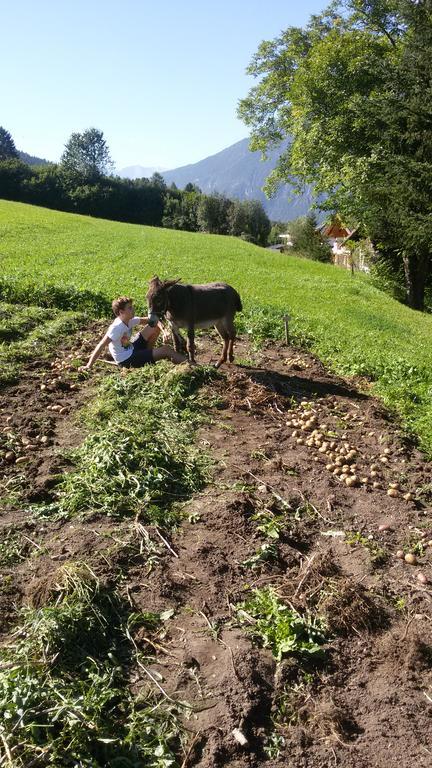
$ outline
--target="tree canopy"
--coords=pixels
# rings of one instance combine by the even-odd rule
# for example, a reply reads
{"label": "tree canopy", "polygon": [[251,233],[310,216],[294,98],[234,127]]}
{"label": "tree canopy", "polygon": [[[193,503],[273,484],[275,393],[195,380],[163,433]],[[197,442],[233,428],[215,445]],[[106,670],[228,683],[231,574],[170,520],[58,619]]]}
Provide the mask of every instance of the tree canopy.
{"label": "tree canopy", "polygon": [[111,171],[113,166],[108,146],[102,131],[95,128],[90,128],[82,133],[73,133],[67,143],[61,159],[61,165],[64,170],[68,174],[75,178],[78,176],[83,183],[89,183],[96,181]]}
{"label": "tree canopy", "polygon": [[6,129],[0,126],[0,161],[14,159],[18,159],[19,156],[15,146],[15,144],[11,135]]}
{"label": "tree canopy", "polygon": [[413,308],[423,309],[426,284],[432,273],[432,80],[432,0],[336,0],[320,16],[312,16],[305,29],[290,27],[274,40],[261,43],[248,69],[258,82],[240,103],[239,114],[252,131],[251,149],[265,152],[288,135],[292,139],[266,184],[270,194],[281,181],[295,183],[299,187],[312,182],[317,194],[325,193],[327,209],[339,211],[347,221],[362,222],[383,256],[397,268],[402,265],[405,273],[407,301]]}

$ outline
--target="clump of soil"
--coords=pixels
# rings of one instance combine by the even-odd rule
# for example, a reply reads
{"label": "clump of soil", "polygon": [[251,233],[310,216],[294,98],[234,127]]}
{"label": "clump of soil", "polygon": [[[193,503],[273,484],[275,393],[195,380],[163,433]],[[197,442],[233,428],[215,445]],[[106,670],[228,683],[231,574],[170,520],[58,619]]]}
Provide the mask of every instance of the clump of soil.
{"label": "clump of soil", "polygon": [[318,609],[325,617],[331,635],[338,635],[347,636],[353,633],[359,634],[363,631],[372,631],[384,626],[388,623],[388,615],[383,606],[378,601],[376,597],[365,589],[362,584],[355,583],[344,579],[334,579],[325,586],[323,595],[318,604]]}

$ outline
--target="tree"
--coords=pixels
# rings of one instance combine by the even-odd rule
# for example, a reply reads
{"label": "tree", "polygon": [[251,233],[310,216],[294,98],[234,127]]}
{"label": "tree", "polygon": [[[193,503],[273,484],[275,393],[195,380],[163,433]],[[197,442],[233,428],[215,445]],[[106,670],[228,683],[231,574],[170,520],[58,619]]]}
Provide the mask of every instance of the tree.
{"label": "tree", "polygon": [[328,244],[326,244],[317,229],[317,220],[314,214],[310,213],[306,216],[300,217],[292,221],[288,225],[288,229],[291,237],[292,247],[292,251],[297,251],[303,256],[318,261],[327,262],[331,262],[331,250]]}
{"label": "tree", "polygon": [[266,246],[271,227],[271,223],[267,215],[261,202],[256,200],[248,200],[244,201],[236,200],[232,202],[229,214],[229,231],[231,235],[243,237],[249,241],[262,246]]}
{"label": "tree", "polygon": [[286,233],[287,233],[287,223],[278,221],[271,222],[271,227],[270,232],[268,238],[268,245],[275,245],[281,243],[280,235]]}
{"label": "tree", "polygon": [[12,137],[10,133],[4,128],[0,126],[0,161],[7,160],[15,159],[19,159],[19,155],[17,151]]}
{"label": "tree", "polygon": [[273,41],[262,43],[248,70],[260,81],[240,103],[239,114],[252,129],[251,148],[265,151],[288,135],[293,137],[268,182],[268,192],[274,190],[278,183],[289,181],[299,186],[314,183],[316,192],[327,195],[326,207],[363,224],[368,234],[391,264],[404,267],[407,302],[412,308],[423,309],[425,289],[432,272],[431,253],[432,229],[432,20],[430,0],[347,0],[346,4],[336,1],[320,16],[313,16],[305,29],[290,27]]}
{"label": "tree", "polygon": [[91,184],[97,181],[103,176],[112,171],[113,165],[111,160],[108,146],[102,131],[95,128],[91,128],[81,133],[73,133],[65,146],[65,150],[61,159],[61,165],[67,176],[75,181],[78,180],[83,184]]}
{"label": "tree", "polygon": [[211,234],[227,234],[229,229],[229,224],[228,217],[232,202],[227,198],[220,194],[216,193],[211,195],[202,195],[199,202],[197,216],[200,229]]}
{"label": "tree", "polygon": [[0,161],[0,183],[1,197],[5,199],[20,201],[26,201],[26,191],[25,187],[26,183],[32,176],[32,171],[29,166],[17,159],[11,159]]}

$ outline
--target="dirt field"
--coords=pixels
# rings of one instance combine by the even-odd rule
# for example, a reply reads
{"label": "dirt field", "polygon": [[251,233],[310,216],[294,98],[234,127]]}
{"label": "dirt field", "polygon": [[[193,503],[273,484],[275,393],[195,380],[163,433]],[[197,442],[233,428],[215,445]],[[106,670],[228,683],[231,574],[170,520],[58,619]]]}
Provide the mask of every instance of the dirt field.
{"label": "dirt field", "polygon": [[[238,342],[237,353],[245,364],[226,368],[225,377],[209,386],[209,398],[217,399],[209,422],[200,432],[197,440],[214,461],[212,482],[186,504],[187,522],[159,548],[153,569],[139,553],[118,548],[118,564],[126,562],[124,590],[136,610],[175,610],[162,640],[154,647],[155,659],[150,668],[170,698],[190,702],[193,713],[184,723],[190,732],[189,748],[179,761],[181,768],[305,766],[310,767],[432,766],[432,465],[400,434],[396,423],[375,398],[362,394],[353,384],[329,374],[315,358],[298,350],[275,345],[253,355],[244,341]],[[27,369],[19,385],[0,392],[0,411],[5,434],[16,436],[15,457],[3,458],[0,468],[4,493],[12,500],[16,476],[22,476],[25,490],[18,509],[5,503],[0,516],[0,538],[22,534],[19,556],[2,564],[0,593],[1,631],[4,642],[12,632],[18,606],[41,603],[60,563],[83,559],[100,572],[107,571],[106,547],[122,541],[132,525],[98,517],[82,522],[27,519],[26,504],[49,500],[55,476],[69,468],[59,453],[83,439],[73,417],[77,408],[91,396],[91,381],[71,387],[68,382],[66,350],[62,375],[38,360]],[[281,599],[301,613],[308,612],[325,617],[328,639],[323,660],[312,666],[286,655],[278,664],[268,648],[259,647],[236,619],[235,605],[244,599],[248,588],[271,586]],[[284,520],[267,558],[254,557],[269,540],[258,523],[270,519]],[[88,351],[93,341],[85,332],[73,344],[74,354]],[[202,341],[199,360],[209,362],[212,347]],[[397,557],[397,551],[414,554],[415,565]]]}

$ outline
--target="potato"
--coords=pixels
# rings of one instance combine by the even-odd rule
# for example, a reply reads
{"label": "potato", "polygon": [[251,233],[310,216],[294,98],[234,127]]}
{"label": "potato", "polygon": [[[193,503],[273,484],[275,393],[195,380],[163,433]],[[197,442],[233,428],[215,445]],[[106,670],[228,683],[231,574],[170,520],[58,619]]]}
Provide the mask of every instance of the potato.
{"label": "potato", "polygon": [[348,476],[345,481],[346,485],[349,487],[354,487],[358,485],[359,484],[359,480],[357,476],[355,475],[351,475],[353,476]]}
{"label": "potato", "polygon": [[403,494],[403,498],[408,501],[412,501],[415,499],[415,495],[412,493],[410,492]]}
{"label": "potato", "polygon": [[407,553],[404,557],[405,562],[409,563],[407,564],[416,565],[417,563],[417,559],[415,554],[413,553]]}

